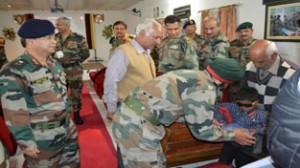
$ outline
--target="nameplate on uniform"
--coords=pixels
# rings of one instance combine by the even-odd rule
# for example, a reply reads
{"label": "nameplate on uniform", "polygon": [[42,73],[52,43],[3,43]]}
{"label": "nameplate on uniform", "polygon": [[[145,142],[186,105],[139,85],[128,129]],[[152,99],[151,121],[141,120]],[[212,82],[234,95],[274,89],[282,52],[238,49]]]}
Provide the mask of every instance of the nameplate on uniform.
{"label": "nameplate on uniform", "polygon": [[48,77],[45,77],[38,79],[31,82],[33,84],[40,84],[44,82],[45,81],[49,80],[49,78]]}

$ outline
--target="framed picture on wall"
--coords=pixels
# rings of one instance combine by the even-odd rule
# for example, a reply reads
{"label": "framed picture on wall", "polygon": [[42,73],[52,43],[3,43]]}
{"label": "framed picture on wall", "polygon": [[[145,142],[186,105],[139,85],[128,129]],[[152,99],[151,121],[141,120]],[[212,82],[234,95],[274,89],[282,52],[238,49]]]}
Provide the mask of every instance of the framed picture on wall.
{"label": "framed picture on wall", "polygon": [[265,38],[274,41],[281,41],[300,42],[300,2],[297,0],[298,1],[292,0],[294,1],[288,1],[266,5],[266,10],[265,31]]}

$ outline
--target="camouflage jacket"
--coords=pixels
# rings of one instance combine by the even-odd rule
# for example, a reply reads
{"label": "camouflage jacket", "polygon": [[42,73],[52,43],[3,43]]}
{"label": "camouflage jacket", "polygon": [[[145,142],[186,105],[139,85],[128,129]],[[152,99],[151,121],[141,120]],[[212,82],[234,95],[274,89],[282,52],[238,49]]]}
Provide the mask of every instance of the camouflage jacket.
{"label": "camouflage jacket", "polygon": [[81,65],[81,63],[89,57],[89,49],[86,41],[84,37],[76,33],[71,32],[69,36],[64,40],[63,39],[61,34],[59,33],[55,34],[57,42],[56,47],[56,51],[62,51],[64,55],[63,58],[57,58],[57,55],[55,55],[55,59],[56,57],[64,66],[68,66],[68,64],[72,64],[73,69],[78,69]]}
{"label": "camouflage jacket", "polygon": [[238,39],[236,39],[230,42],[229,55],[230,58],[234,58],[235,59],[239,62],[240,62],[241,66],[246,67],[246,64],[251,61],[250,60],[248,54],[248,50],[250,46],[256,39],[253,38],[252,37],[246,45]]}
{"label": "camouflage jacket", "polygon": [[192,39],[196,42],[197,46],[197,52],[199,57],[200,57],[201,49],[202,44],[205,42],[205,38],[202,36],[198,34],[195,34],[195,38]]}
{"label": "camouflage jacket", "polygon": [[[213,141],[217,141],[232,140],[234,136],[233,132],[228,132],[218,127],[213,125],[213,106],[216,100],[216,87],[207,71],[181,70],[175,70],[160,76],[148,82],[144,85],[135,89],[125,101],[117,113],[114,121],[124,126],[133,123],[138,124],[145,122],[139,120],[144,119],[150,121],[153,125],[151,126],[169,126],[180,119],[185,119],[185,122],[193,134],[197,139]],[[165,132],[146,131],[144,136],[151,137],[159,137],[163,138]],[[141,103],[142,109],[138,108]],[[131,99],[132,104],[130,103],[129,98]]]}
{"label": "camouflage jacket", "polygon": [[200,53],[199,63],[201,67],[199,68],[204,68],[203,65],[205,61],[207,58],[216,57],[228,57],[228,50],[230,46],[230,45],[226,36],[220,32],[219,32],[215,38],[216,39],[212,40],[206,39],[201,46]]}
{"label": "camouflage jacket", "polygon": [[196,49],[196,45],[195,41],[188,37],[184,35],[181,35],[181,36],[171,41],[168,37],[165,38],[162,43],[159,50],[159,60],[160,58],[158,71],[162,73],[164,73],[168,72],[172,70],[185,69],[191,69],[198,70],[199,67],[198,62],[198,58]]}
{"label": "camouflage jacket", "polygon": [[4,47],[0,47],[0,70],[4,64],[7,63],[7,60]]}
{"label": "camouflage jacket", "polygon": [[19,145],[26,148],[26,147],[37,146],[36,138],[34,135],[34,131],[31,126],[33,123],[59,121],[64,119],[69,115],[71,108],[70,100],[67,94],[65,75],[62,65],[50,57],[48,57],[47,62],[49,68],[41,64],[34,58],[25,53],[21,56],[9,63],[0,74],[0,93],[2,102],[2,106],[7,126]]}

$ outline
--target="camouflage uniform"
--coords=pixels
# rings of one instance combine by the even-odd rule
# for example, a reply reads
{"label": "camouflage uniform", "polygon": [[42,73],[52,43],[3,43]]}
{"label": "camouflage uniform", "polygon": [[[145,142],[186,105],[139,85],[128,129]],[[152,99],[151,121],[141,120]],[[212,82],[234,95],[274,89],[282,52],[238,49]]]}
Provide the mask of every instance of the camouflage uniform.
{"label": "camouflage uniform", "polygon": [[135,38],[135,36],[130,34],[126,34],[124,38],[118,39],[117,39],[114,37],[113,36],[110,40],[110,43],[112,47],[109,52],[109,59],[110,59],[113,53],[116,49],[119,46],[126,43],[127,42],[129,42]]}
{"label": "camouflage uniform", "polygon": [[55,34],[57,42],[56,47],[56,51],[62,51],[64,55],[63,59],[58,59],[62,64],[65,69],[66,76],[67,82],[67,86],[70,88],[71,94],[72,105],[75,113],[79,113],[82,105],[81,102],[81,96],[83,84],[82,78],[83,72],[82,62],[89,57],[89,50],[86,41],[84,37],[76,33],[71,32],[71,33],[64,41],[60,33]]}
{"label": "camouflage uniform", "polygon": [[195,38],[192,39],[196,42],[197,46],[197,49],[198,57],[200,57],[201,49],[202,44],[204,43],[205,39],[204,37],[198,34],[195,34]]}
{"label": "camouflage uniform", "polygon": [[230,42],[229,55],[230,58],[234,58],[235,59],[245,68],[247,63],[250,62],[249,56],[248,54],[248,50],[250,46],[256,39],[253,38],[252,37],[246,45],[238,39],[236,39]]}
{"label": "camouflage uniform", "polygon": [[0,46],[0,69],[1,69],[3,65],[7,63],[7,60],[5,52],[4,46]]}
{"label": "camouflage uniform", "polygon": [[21,149],[36,146],[40,149],[39,160],[32,158],[25,154],[25,159],[30,167],[79,167],[79,146],[77,142],[77,131],[75,126],[71,120],[69,120],[71,108],[70,100],[67,94],[65,75],[62,65],[50,57],[47,60],[48,68],[37,61],[37,60],[25,53],[9,64],[0,74],[0,91],[2,103],[6,124],[16,140]]}
{"label": "camouflage uniform", "polygon": [[198,139],[212,141],[227,141],[232,140],[234,136],[234,132],[227,132],[220,128],[213,126],[213,107],[216,97],[216,88],[207,71],[181,70],[172,71],[150,81],[141,87],[137,87],[125,100],[114,116],[112,126],[114,136],[122,155],[123,163],[125,167],[166,167],[166,159],[163,153],[160,143],[165,134],[164,126],[169,126],[180,119],[185,119],[185,122],[194,136]]}
{"label": "camouflage uniform", "polygon": [[216,57],[228,57],[228,48],[229,50],[230,45],[226,36],[220,32],[219,32],[215,38],[214,40],[210,40],[206,39],[201,46],[200,53],[199,63],[200,69],[204,69],[205,66],[204,63],[207,58]]}
{"label": "camouflage uniform", "polygon": [[191,69],[198,70],[199,67],[198,62],[198,58],[196,49],[196,45],[195,41],[188,37],[184,35],[181,35],[181,36],[171,41],[167,36],[162,42],[161,47],[159,53],[159,60],[160,58],[158,71],[162,73],[164,73],[168,72],[172,70],[183,69]]}

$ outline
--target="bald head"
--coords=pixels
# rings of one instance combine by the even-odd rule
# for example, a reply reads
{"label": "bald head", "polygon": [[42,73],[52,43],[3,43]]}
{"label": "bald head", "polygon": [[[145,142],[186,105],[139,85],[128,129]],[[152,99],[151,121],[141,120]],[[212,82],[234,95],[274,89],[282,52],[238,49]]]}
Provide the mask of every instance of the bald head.
{"label": "bald head", "polygon": [[277,49],[275,43],[267,40],[256,40],[250,47],[248,52],[250,60],[255,64],[256,68],[261,69],[268,69],[275,61],[277,57]]}

